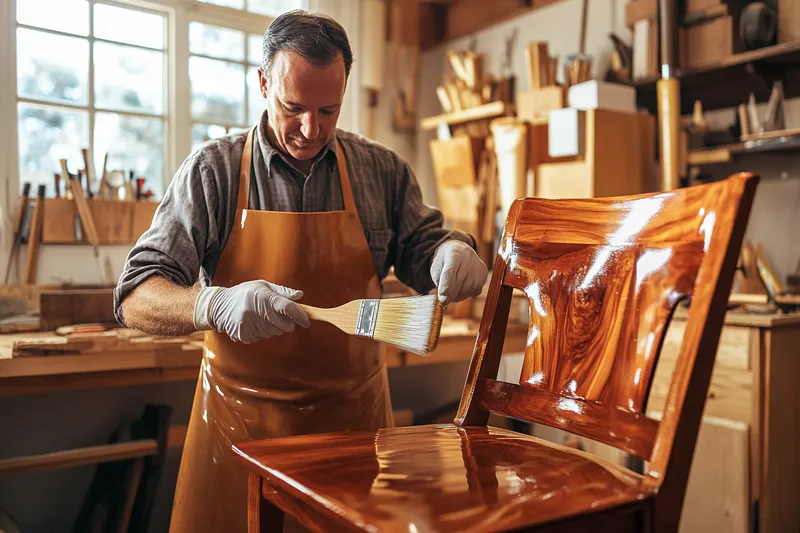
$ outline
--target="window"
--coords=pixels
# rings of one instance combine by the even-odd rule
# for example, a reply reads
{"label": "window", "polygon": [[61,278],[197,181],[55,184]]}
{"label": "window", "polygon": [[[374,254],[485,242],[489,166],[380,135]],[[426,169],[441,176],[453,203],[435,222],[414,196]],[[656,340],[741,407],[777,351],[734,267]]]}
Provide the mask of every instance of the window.
{"label": "window", "polygon": [[162,13],[105,4],[92,0],[17,0],[17,105],[20,190],[24,182],[46,185],[50,196],[55,194],[53,175],[61,172],[60,159],[67,159],[72,174],[85,167],[80,149],[90,148],[99,178],[106,153],[109,168],[145,177],[149,186],[159,195],[163,187],[165,170],[167,115],[166,102],[166,16]]}
{"label": "window", "polygon": [[192,150],[196,150],[204,142],[224,135],[245,129],[259,121],[264,105],[260,90],[257,70],[261,60],[261,35],[247,35],[242,31],[192,21],[189,26],[189,74],[191,90]]}
{"label": "window", "polygon": [[300,9],[305,7],[305,0],[199,0],[199,1],[251,12],[262,15],[274,17],[279,15],[284,12],[295,9]]}

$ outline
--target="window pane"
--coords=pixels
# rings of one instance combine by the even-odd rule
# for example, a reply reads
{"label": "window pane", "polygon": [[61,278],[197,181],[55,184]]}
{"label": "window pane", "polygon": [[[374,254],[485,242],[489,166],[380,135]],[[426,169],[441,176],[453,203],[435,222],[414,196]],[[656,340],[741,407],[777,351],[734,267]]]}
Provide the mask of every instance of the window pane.
{"label": "window pane", "polygon": [[164,53],[97,41],[94,46],[95,103],[97,107],[161,114],[163,110],[163,87]]}
{"label": "window pane", "polygon": [[192,152],[196,151],[199,148],[206,142],[226,135],[226,128],[222,126],[202,124],[194,124],[191,131],[192,141]]}
{"label": "window pane", "polygon": [[257,13],[269,16],[277,16],[285,12],[295,9],[303,8],[305,3],[304,0],[247,0],[247,10],[254,13]]}
{"label": "window pane", "polygon": [[244,61],[245,57],[244,33],[239,31],[191,21],[189,31],[190,53],[225,59]]}
{"label": "window pane", "polygon": [[244,9],[244,0],[197,0],[200,2],[213,4],[221,6],[230,7],[237,9]]}
{"label": "window pane", "polygon": [[84,167],[80,149],[89,146],[88,112],[69,110],[52,107],[18,103],[19,164],[20,188],[26,180],[34,185],[46,183],[49,196],[54,196],[54,173],[61,173],[60,159],[64,158],[68,160],[68,167],[72,173]]}
{"label": "window pane", "polygon": [[262,41],[263,37],[260,35],[248,35],[248,62],[260,66],[262,59]]}
{"label": "window pane", "polygon": [[128,9],[102,4],[94,4],[94,36],[98,38],[159,49],[164,49],[165,23],[165,17],[157,14]]}
{"label": "window pane", "polygon": [[17,0],[17,21],[22,24],[85,36],[89,34],[89,15],[88,2],[84,0]]}
{"label": "window pane", "polygon": [[210,122],[222,122],[226,124],[241,124],[244,120],[244,66],[200,57],[190,57],[189,64],[189,71],[191,87],[191,106],[193,119]]}
{"label": "window pane", "polygon": [[260,89],[257,68],[253,67],[249,67],[247,75],[248,107],[248,123],[252,125],[258,123],[259,121],[265,106],[265,101],[261,94]]}
{"label": "window pane", "polygon": [[127,178],[130,171],[134,171],[135,177],[145,177],[146,181],[144,189],[151,188],[157,197],[161,196],[164,186],[164,158],[165,154],[164,123],[160,118],[133,117],[111,113],[99,113],[95,115],[94,137],[95,141],[94,155],[97,172],[102,172],[103,157],[108,153],[108,170],[123,170]]}
{"label": "window pane", "polygon": [[88,41],[80,38],[62,36],[21,28],[17,28],[17,78],[18,94],[24,97],[76,104],[88,104]]}

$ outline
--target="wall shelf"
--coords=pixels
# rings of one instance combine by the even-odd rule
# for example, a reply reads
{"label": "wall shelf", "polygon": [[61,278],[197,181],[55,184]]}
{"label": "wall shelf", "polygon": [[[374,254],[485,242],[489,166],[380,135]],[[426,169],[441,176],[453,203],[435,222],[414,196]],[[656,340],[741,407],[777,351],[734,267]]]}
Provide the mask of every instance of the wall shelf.
{"label": "wall shelf", "polygon": [[497,101],[486,104],[470,108],[460,111],[438,115],[426,118],[421,121],[421,128],[424,130],[435,130],[442,121],[451,126],[456,125],[460,125],[483,120],[489,120],[513,114],[515,109],[515,105],[502,101]]}
{"label": "wall shelf", "polygon": [[788,153],[800,151],[800,135],[790,135],[771,139],[750,140],[745,142],[690,151],[688,155],[688,164],[698,166],[726,163],[730,162],[738,155],[746,155],[758,153]]}
{"label": "wall shelf", "polygon": [[[681,114],[691,114],[695,100],[702,100],[704,110],[710,110],[734,107],[746,102],[752,92],[760,103],[768,100],[773,81],[782,80],[786,99],[800,96],[800,41],[793,41],[733,55],[721,63],[688,69],[678,69],[676,74],[681,86]],[[656,87],[657,77],[650,77],[630,83],[636,88],[638,105],[647,109],[653,114],[657,113]]]}

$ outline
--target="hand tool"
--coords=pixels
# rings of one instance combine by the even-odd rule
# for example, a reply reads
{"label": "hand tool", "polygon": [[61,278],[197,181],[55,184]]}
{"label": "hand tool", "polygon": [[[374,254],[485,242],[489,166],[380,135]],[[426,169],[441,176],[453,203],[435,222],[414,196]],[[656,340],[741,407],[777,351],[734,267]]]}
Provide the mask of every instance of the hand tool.
{"label": "hand tool", "polygon": [[21,244],[21,229],[26,212],[29,207],[29,198],[31,183],[26,181],[23,185],[23,190],[17,211],[13,234],[12,247],[10,251],[3,284],[8,285],[11,267],[19,251]]}

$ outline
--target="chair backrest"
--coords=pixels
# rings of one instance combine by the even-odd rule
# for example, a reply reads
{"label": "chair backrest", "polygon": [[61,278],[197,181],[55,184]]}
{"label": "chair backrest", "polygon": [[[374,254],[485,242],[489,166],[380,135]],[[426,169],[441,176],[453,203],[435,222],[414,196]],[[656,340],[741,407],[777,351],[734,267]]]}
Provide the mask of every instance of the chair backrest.
{"label": "chair backrest", "polygon": [[[738,174],[719,182],[666,192],[625,197],[572,200],[520,199],[512,205],[496,259],[479,333],[456,421],[457,425],[485,425],[490,411],[558,428],[608,444],[651,462],[650,474],[660,483],[675,446],[688,446],[691,460],[737,260],[758,180],[753,174]],[[660,423],[644,415],[649,388],[666,329],[677,302],[691,296],[687,327]],[[516,287],[529,297],[530,314],[528,335],[519,385],[496,381],[512,292]]]}

